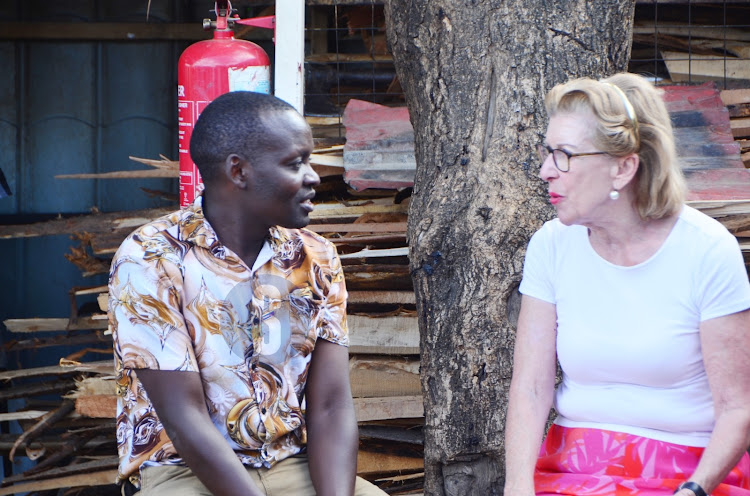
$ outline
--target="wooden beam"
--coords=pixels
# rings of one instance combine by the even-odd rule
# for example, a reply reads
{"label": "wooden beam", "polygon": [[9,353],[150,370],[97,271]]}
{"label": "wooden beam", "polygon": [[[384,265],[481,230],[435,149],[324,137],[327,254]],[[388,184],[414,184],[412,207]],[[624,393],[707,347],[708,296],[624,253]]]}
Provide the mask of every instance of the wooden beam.
{"label": "wooden beam", "polygon": [[419,354],[419,334],[417,318],[410,316],[400,316],[374,317],[358,315],[349,315],[347,319],[350,332],[350,353],[364,353],[396,355]]}
{"label": "wooden beam", "polygon": [[731,90],[723,90],[720,92],[720,96],[723,103],[727,106],[731,105],[746,104],[750,104],[750,89],[735,89]]}
{"label": "wooden beam", "polygon": [[407,229],[407,222],[363,222],[361,223],[318,224],[311,224],[306,228],[317,233],[405,233]]}
{"label": "wooden beam", "polygon": [[672,80],[676,82],[689,81],[703,81],[721,79],[725,77],[729,79],[750,79],[750,65],[747,61],[748,55],[743,52],[742,58],[730,58],[719,56],[702,55],[698,56],[691,56],[687,53],[662,51],[662,55]]}
{"label": "wooden beam", "polygon": [[655,32],[668,35],[694,38],[698,39],[701,38],[718,40],[737,41],[750,41],[750,32],[743,29],[735,28],[725,28],[712,26],[708,27],[697,25],[688,26],[684,23],[672,22],[661,22],[655,24],[651,21],[639,21],[634,24],[633,34],[652,34]]}
{"label": "wooden beam", "polygon": [[107,321],[100,319],[93,319],[90,317],[79,317],[76,322],[72,322],[67,318],[41,318],[19,319],[8,319],[2,322],[10,332],[17,333],[48,332],[79,330],[96,330],[107,329]]}
{"label": "wooden beam", "polygon": [[0,496],[4,496],[21,493],[32,492],[63,488],[74,487],[108,485],[113,484],[117,475],[117,469],[104,471],[85,473],[76,475],[59,477],[51,479],[19,484],[9,487],[0,488]]}
{"label": "wooden beam", "polygon": [[0,226],[0,239],[31,237],[50,235],[62,235],[77,232],[101,233],[128,227],[133,229],[159,217],[175,211],[178,207],[162,207],[158,208],[146,209],[123,212],[101,213],[73,216],[66,218],[24,225],[6,225]]}
{"label": "wooden beam", "polygon": [[398,247],[400,248],[378,249],[365,249],[354,253],[342,254],[338,255],[340,259],[368,258],[397,257],[408,256],[409,251],[408,247]]}
{"label": "wooden beam", "polygon": [[21,378],[45,376],[84,372],[88,373],[109,374],[114,374],[114,360],[106,360],[104,361],[90,362],[80,363],[75,365],[55,366],[50,366],[0,372],[0,380],[9,380]]}
{"label": "wooden beam", "polygon": [[29,410],[25,411],[5,413],[0,413],[0,422],[4,422],[20,420],[30,420],[39,418],[49,413],[49,411],[35,410]]}
{"label": "wooden beam", "polygon": [[354,398],[355,413],[358,422],[393,419],[420,418],[424,416],[423,403],[423,399],[420,394],[419,396],[407,396],[376,398]]}
{"label": "wooden beam", "polygon": [[179,178],[179,171],[175,171],[166,169],[147,169],[143,170],[117,171],[101,173],[87,173],[71,174],[55,175],[55,179],[135,179],[162,178]]}
{"label": "wooden beam", "polygon": [[416,304],[414,291],[349,291],[347,302],[351,304],[366,304],[370,303],[379,304]]}
{"label": "wooden beam", "polygon": [[420,471],[424,469],[424,461],[423,457],[398,456],[394,454],[380,453],[364,450],[359,450],[357,457],[357,474],[360,476],[368,476],[380,474],[395,473],[402,473],[408,471]]}
{"label": "wooden beam", "polygon": [[372,357],[368,358],[353,356],[349,362],[352,396],[356,398],[365,397],[412,396],[421,395],[421,386],[419,374],[419,361],[416,357],[412,359],[396,358]]}
{"label": "wooden beam", "polygon": [[[746,137],[750,136],[750,117],[742,118],[730,120],[730,124],[733,136],[736,138],[741,137]],[[750,70],[748,74],[750,80]],[[750,67],[750,63],[748,63],[749,68]]]}

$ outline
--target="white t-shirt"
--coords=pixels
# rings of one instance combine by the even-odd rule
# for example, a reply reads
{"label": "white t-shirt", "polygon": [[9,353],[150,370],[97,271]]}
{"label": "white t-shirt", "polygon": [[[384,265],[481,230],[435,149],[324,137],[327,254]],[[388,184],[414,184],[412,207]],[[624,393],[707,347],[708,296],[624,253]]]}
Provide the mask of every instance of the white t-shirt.
{"label": "white t-shirt", "polygon": [[557,355],[563,371],[563,380],[556,393],[557,424],[572,427],[590,427],[623,432],[688,446],[706,446],[714,424],[713,402],[702,359],[699,332],[700,322],[750,308],[750,283],[736,239],[718,222],[686,205],[663,245],[655,254],[641,264],[629,267],[617,266],[601,258],[590,245],[587,228],[580,226],[565,226],[557,219],[548,222],[531,238],[526,257],[520,293],[555,304],[557,313]]}

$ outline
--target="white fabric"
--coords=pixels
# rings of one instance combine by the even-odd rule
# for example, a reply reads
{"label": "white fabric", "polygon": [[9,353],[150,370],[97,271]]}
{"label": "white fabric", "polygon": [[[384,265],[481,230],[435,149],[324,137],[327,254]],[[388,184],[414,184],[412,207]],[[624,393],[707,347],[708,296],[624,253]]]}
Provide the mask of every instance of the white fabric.
{"label": "white fabric", "polygon": [[737,241],[720,223],[689,207],[684,208],[672,231],[657,253],[641,264],[630,267],[617,266],[601,258],[590,245],[586,228],[582,226],[565,226],[557,219],[547,222],[533,237],[528,248],[520,290],[523,294],[555,304],[557,313],[557,353],[563,372],[563,381],[556,391],[555,405],[558,415],[556,423],[570,427],[591,427],[624,432],[683,445],[705,446],[714,424],[713,403],[702,359],[698,328],[700,322],[750,308],[750,285]]}

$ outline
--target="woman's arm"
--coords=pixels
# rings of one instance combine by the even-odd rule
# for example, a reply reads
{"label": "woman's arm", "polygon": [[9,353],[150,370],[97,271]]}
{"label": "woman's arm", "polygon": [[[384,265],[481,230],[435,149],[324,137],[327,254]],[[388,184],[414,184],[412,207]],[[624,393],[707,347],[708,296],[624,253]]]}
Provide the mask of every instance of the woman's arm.
{"label": "woman's arm", "polygon": [[556,362],[556,305],[535,298],[523,295],[515,342],[513,374],[510,389],[509,404],[505,430],[505,457],[506,471],[505,494],[519,496],[534,495],[533,473],[552,402],[555,384]]}
{"label": "woman's arm", "polygon": [[[695,471],[689,479],[698,483],[709,495],[737,463],[750,444],[750,309],[740,312],[702,322],[700,326],[700,334],[703,359],[713,397],[716,421],[709,443]],[[694,496],[691,490],[683,490],[676,494],[680,496]]]}
{"label": "woman's arm", "polygon": [[348,348],[318,338],[313,353],[306,389],[306,417],[308,441],[307,446],[310,475],[317,494],[329,496],[352,496],[354,492],[357,462],[358,440],[358,431],[349,379]]}
{"label": "woman's arm", "polygon": [[239,494],[254,496],[264,496],[257,486],[226,440],[216,428],[208,414],[200,374],[196,372],[139,369],[135,371],[155,409],[158,416],[180,456],[203,484],[216,496],[233,496]]}

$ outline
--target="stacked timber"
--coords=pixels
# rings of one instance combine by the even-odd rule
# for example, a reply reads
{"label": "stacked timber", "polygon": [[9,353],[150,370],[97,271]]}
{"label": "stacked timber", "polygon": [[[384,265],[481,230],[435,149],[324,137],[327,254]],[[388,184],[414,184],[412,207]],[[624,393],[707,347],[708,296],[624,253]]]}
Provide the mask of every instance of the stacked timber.
{"label": "stacked timber", "polygon": [[[356,414],[360,428],[358,473],[392,494],[421,494],[423,481],[422,425],[423,409],[419,376],[419,339],[407,253],[406,230],[408,199],[392,189],[356,191],[343,183],[343,143],[337,138],[317,138],[312,164],[322,178],[309,228],[331,240],[338,247],[349,290],[350,376]],[[61,358],[59,364],[0,373],[0,400],[25,399],[24,409],[0,415],[0,423],[19,422],[20,434],[0,434],[0,455],[12,461],[23,455],[36,461],[37,465],[24,473],[5,478],[0,487],[0,495],[60,488],[93,486],[80,494],[118,494],[113,483],[117,464],[114,417],[116,405],[112,355],[112,339],[106,321],[107,289],[105,285],[70,289],[71,314],[57,319],[10,319],[4,325],[18,338],[2,345],[7,352],[70,345],[81,347],[76,353]],[[107,273],[116,248],[135,227],[174,210],[177,206],[120,213],[96,213],[30,225],[0,226],[0,239],[70,233],[81,243],[65,256],[86,275]],[[138,160],[154,167],[157,173],[177,178],[177,164],[162,157],[159,161]],[[82,311],[83,302],[96,294],[99,306],[93,313]],[[125,171],[97,179],[137,176],[140,171]],[[60,179],[92,179],[87,176]],[[155,172],[147,169],[143,178]]]}

